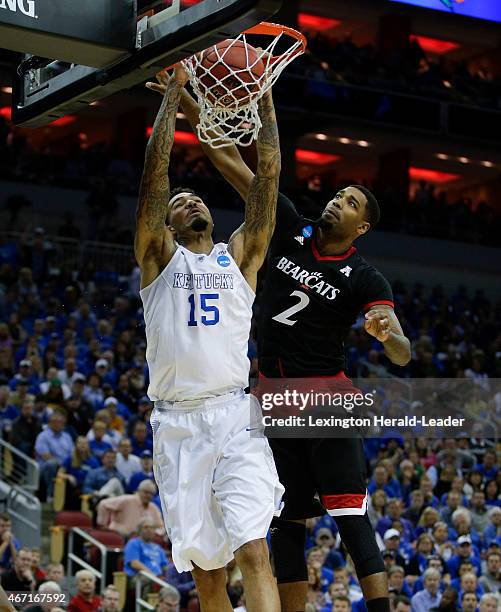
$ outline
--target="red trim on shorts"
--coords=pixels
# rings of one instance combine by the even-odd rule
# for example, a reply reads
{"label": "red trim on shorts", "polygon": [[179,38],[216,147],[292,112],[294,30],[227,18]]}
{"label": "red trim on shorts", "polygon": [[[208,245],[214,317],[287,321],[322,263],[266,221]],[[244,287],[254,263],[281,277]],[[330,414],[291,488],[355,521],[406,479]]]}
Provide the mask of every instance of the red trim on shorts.
{"label": "red trim on shorts", "polygon": [[363,308],[364,311],[368,310],[372,307],[376,305],[386,305],[392,307],[390,308],[394,308],[394,302],[390,300],[379,300],[381,301],[376,301],[366,304]]}
{"label": "red trim on shorts", "polygon": [[349,257],[357,251],[356,247],[352,246],[344,253],[340,255],[321,256],[316,245],[315,238],[311,242],[313,255],[317,261],[330,260],[343,260]]}
{"label": "red trim on shorts", "polygon": [[324,507],[328,510],[351,508],[357,508],[361,509],[367,494],[347,494],[327,495],[321,496],[321,500]]}

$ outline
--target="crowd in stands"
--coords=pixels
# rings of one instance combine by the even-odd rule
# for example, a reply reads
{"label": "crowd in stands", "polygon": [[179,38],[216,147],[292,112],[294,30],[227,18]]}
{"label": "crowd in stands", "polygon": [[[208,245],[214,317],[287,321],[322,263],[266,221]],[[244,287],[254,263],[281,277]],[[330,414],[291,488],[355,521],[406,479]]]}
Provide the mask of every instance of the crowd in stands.
{"label": "crowd in stands", "polygon": [[[476,201],[466,196],[453,199],[443,190],[438,191],[434,184],[421,181],[407,203],[394,190],[377,182],[351,177],[338,177],[334,174],[313,174],[295,189],[287,190],[287,194],[306,217],[316,218],[335,192],[348,184],[364,184],[372,190],[381,204],[383,212],[378,228],[403,233],[487,245],[500,246],[501,216],[487,201]],[[109,155],[97,165],[102,175],[88,182],[92,167],[93,149],[78,152],[81,163],[80,178],[70,186],[89,189],[86,205],[87,220],[84,226],[78,224],[71,213],[66,213],[56,231],[58,238],[83,239],[128,245],[134,243],[131,228],[120,214],[116,193],[136,194],[140,177],[129,163],[130,182],[121,182],[108,171],[114,161]],[[186,149],[175,146],[170,173],[173,185],[188,184],[200,193],[209,206],[239,211],[243,211],[243,201],[203,156],[188,161]],[[40,174],[26,170],[27,167],[34,168],[30,158],[38,153],[28,151],[25,158],[20,158],[17,178],[56,181],[59,176],[52,165],[63,164],[59,171],[64,174],[64,165],[68,160],[47,153],[45,159],[52,167],[45,167]],[[31,202],[22,196],[13,195],[0,202],[6,230],[23,231],[22,210],[31,208]],[[25,257],[39,265],[47,265],[48,252],[39,258],[43,236],[39,236],[34,246],[36,257],[26,252]]]}
{"label": "crowd in stands", "polygon": [[356,45],[350,34],[340,38],[334,31],[308,33],[309,58],[293,65],[294,70],[318,78],[323,74],[324,78],[340,80],[357,85],[366,85],[381,89],[386,89],[445,100],[455,101],[465,104],[483,105],[498,109],[501,109],[501,81],[490,69],[471,66],[467,60],[455,61],[449,60],[443,55],[435,59],[427,55],[416,37],[411,37],[404,46],[397,46],[390,50],[381,50],[374,44]]}
{"label": "crowd in stands", "polygon": [[[66,510],[79,510],[82,494],[88,497],[96,526],[118,532],[125,540],[123,566],[132,587],[145,570],[173,585],[158,610],[198,610],[195,585],[189,572],[179,574],[174,568],[162,521],[152,462],[151,401],[145,396],[148,381],[143,320],[135,271],[120,284],[116,278],[98,280],[85,272],[53,277],[50,267],[35,264],[34,253],[43,252],[44,234],[36,231],[27,245],[5,242],[0,250],[0,408],[0,427],[4,438],[38,461],[41,472],[40,499],[51,502],[55,477],[67,482]],[[368,509],[389,574],[394,610],[401,612],[433,609],[494,612],[501,581],[501,476],[498,451],[492,439],[465,436],[459,439],[367,439],[370,505]],[[361,319],[351,331],[347,342],[348,374],[382,378],[392,373],[406,377],[454,378],[472,380],[473,401],[482,419],[501,424],[501,393],[494,396],[494,378],[501,378],[501,304],[489,300],[481,291],[471,293],[461,287],[451,296],[438,287],[430,292],[395,281],[393,287],[397,313],[407,336],[414,342],[412,360],[404,370],[395,370],[382,354],[381,346],[364,332]],[[308,522],[307,558],[309,573],[309,611],[364,611],[360,586],[339,541],[335,521],[327,515]],[[32,590],[43,580],[62,584],[62,567],[40,567],[40,552],[22,548],[19,533],[13,534],[9,517],[3,514],[0,518],[0,565],[3,569],[2,584]],[[77,597],[67,609],[78,612],[104,609],[91,574],[77,573]],[[228,568],[228,591],[235,607],[244,603],[241,573],[235,565]],[[389,396],[377,408],[388,415],[396,404],[408,411],[419,411],[420,406]],[[254,338],[248,347],[254,375],[257,370]]]}

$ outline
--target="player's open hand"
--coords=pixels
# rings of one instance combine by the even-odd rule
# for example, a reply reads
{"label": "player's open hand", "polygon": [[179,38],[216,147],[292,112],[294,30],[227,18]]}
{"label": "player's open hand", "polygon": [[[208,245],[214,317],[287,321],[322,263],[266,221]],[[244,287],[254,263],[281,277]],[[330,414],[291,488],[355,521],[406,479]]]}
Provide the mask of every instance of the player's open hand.
{"label": "player's open hand", "polygon": [[380,310],[374,309],[366,313],[365,317],[366,319],[364,326],[367,332],[381,342],[385,342],[389,338],[390,332],[390,320],[387,312],[383,309]]}
{"label": "player's open hand", "polygon": [[[150,89],[164,95],[171,77],[167,71],[168,70],[163,70],[156,74],[157,82],[148,82],[144,85],[149,89]],[[178,84],[184,87],[189,79],[188,74],[180,62],[174,68],[173,76]]]}

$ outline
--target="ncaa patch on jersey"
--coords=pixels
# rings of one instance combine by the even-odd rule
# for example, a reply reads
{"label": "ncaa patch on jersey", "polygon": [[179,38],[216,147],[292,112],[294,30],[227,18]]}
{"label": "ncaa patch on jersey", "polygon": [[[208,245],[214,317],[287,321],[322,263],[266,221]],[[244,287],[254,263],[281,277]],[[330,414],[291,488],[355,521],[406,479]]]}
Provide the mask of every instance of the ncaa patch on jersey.
{"label": "ncaa patch on jersey", "polygon": [[230,265],[230,261],[229,257],[224,255],[221,255],[217,257],[217,263],[222,267],[227,267]]}
{"label": "ncaa patch on jersey", "polygon": [[313,230],[311,225],[308,225],[302,229],[302,235],[306,238],[308,238],[312,236]]}

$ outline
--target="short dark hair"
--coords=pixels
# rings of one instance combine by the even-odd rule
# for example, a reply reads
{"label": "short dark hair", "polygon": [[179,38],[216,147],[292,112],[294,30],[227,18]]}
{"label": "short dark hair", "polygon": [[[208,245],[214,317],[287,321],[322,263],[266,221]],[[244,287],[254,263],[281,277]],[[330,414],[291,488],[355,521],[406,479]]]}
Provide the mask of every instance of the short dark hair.
{"label": "short dark hair", "polygon": [[348,596],[342,595],[337,595],[332,598],[332,603],[334,603],[336,601],[342,601],[348,603],[350,606],[351,608],[351,601]]}
{"label": "short dark hair", "polygon": [[[194,189],[193,189],[189,187],[184,187],[180,186],[173,189],[170,194],[169,198],[169,202],[171,201],[173,197],[174,197],[180,193],[189,193],[195,195],[197,195]],[[170,205],[167,210],[166,220],[166,224],[170,223],[169,222],[170,212]]]}
{"label": "short dark hair", "polygon": [[365,196],[367,200],[366,211],[366,219],[370,224],[372,229],[376,226],[380,219],[380,209],[379,204],[376,198],[369,189],[363,186],[359,185],[351,185],[351,187],[355,188],[362,192]]}
{"label": "short dark hair", "polygon": [[478,602],[478,598],[476,593],[474,592],[468,591],[464,591],[461,596],[461,601],[463,601],[466,596],[469,595],[473,595],[476,599]]}

